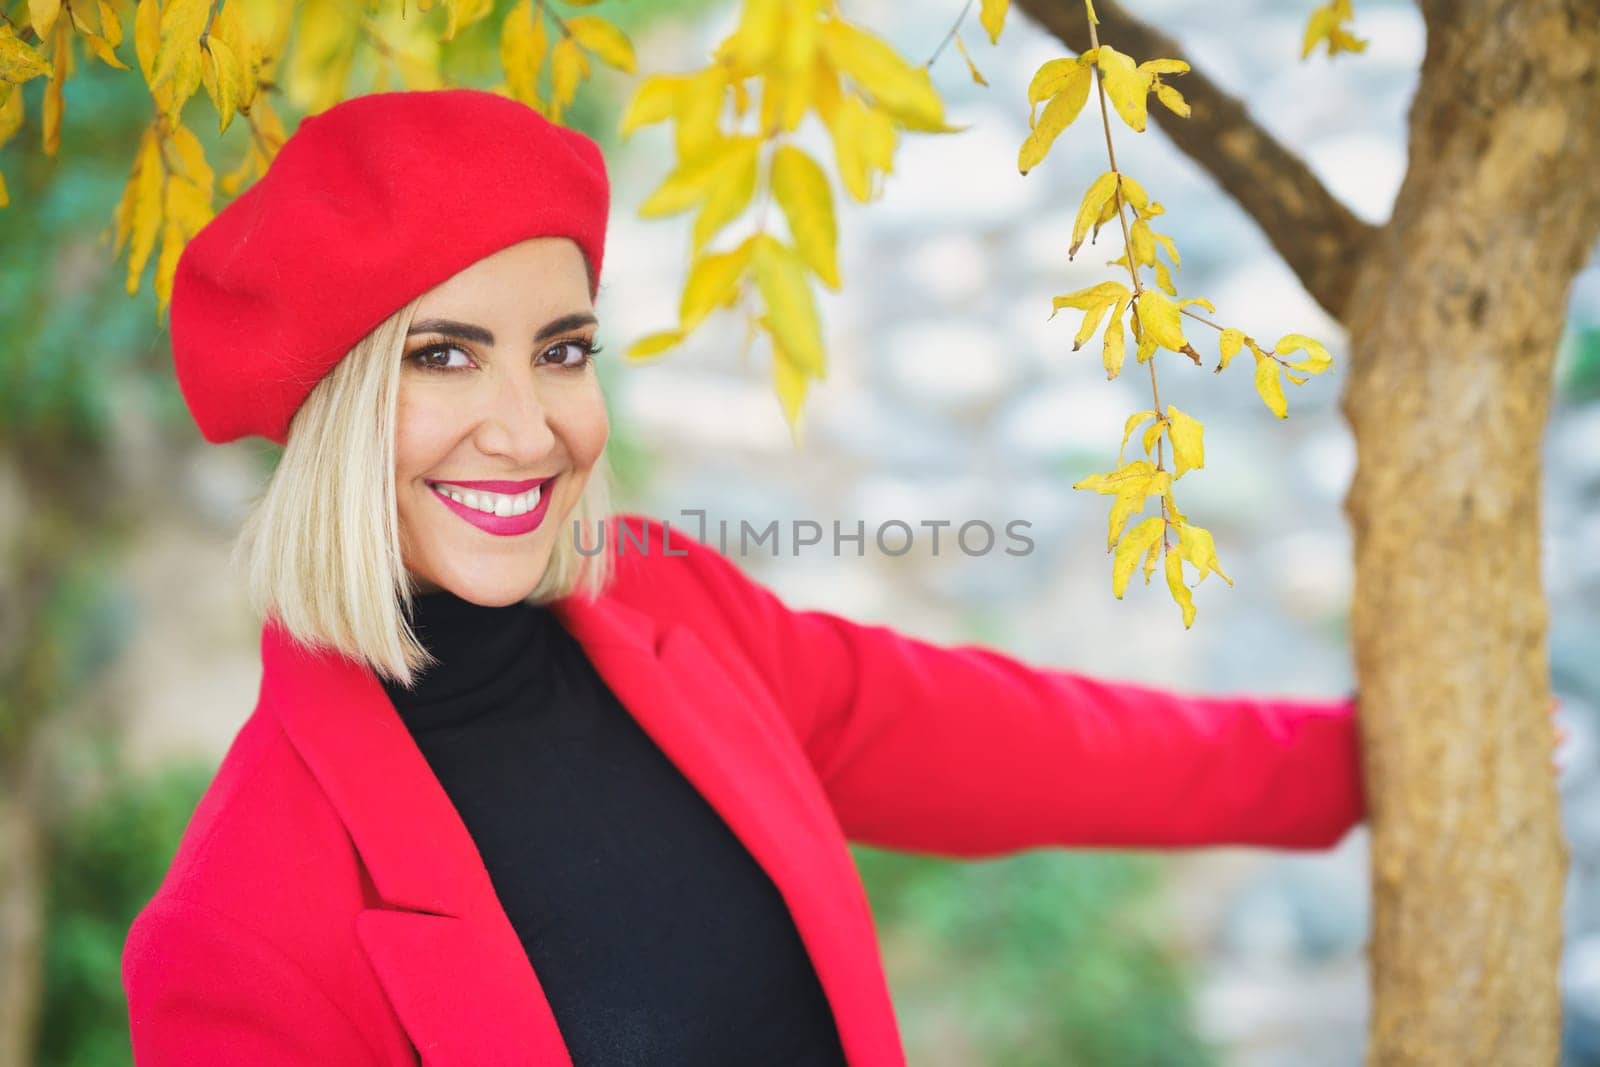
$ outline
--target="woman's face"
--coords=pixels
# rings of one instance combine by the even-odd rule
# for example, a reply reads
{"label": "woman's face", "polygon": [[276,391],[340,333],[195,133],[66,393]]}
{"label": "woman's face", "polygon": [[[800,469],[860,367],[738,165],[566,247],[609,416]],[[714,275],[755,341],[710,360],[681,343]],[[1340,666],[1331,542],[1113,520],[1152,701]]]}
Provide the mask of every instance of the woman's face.
{"label": "woman's face", "polygon": [[586,357],[596,329],[583,257],[575,243],[560,236],[525,240],[478,261],[422,296],[407,339],[399,381],[396,438],[396,490],[403,558],[419,592],[445,590],[484,606],[503,606],[524,598],[537,586],[574,509],[608,438],[609,424],[597,375]]}

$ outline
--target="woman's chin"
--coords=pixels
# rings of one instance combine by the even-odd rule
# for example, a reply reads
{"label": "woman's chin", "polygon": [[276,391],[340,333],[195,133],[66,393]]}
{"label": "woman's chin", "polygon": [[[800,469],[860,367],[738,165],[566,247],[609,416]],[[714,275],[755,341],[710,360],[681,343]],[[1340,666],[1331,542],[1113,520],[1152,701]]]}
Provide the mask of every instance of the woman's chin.
{"label": "woman's chin", "polygon": [[446,591],[470,602],[484,606],[505,606],[523,600],[535,590],[544,574],[550,556],[547,551],[525,561],[493,560],[480,558],[473,560],[474,566],[459,568],[428,568],[422,571],[413,570],[414,587],[422,594],[438,591]]}

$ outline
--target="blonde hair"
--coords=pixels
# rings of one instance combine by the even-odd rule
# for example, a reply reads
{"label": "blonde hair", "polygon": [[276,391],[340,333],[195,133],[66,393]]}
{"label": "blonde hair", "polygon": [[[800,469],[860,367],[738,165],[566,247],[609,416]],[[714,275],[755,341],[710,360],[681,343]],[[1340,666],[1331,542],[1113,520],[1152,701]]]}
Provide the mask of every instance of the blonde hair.
{"label": "blonde hair", "polygon": [[[436,663],[408,622],[414,594],[403,560],[394,473],[398,386],[406,335],[421,300],[418,296],[364,337],[317,383],[293,417],[282,456],[265,489],[246,518],[232,552],[233,566],[245,568],[249,600],[260,617],[273,616],[296,640],[345,654],[409,688],[418,670]],[[576,538],[558,534],[546,572],[523,602],[541,604],[575,593],[597,597],[611,579],[614,551],[600,527],[609,515],[611,472],[603,450],[571,515],[586,550],[579,552]],[[597,538],[601,550],[586,554]]]}

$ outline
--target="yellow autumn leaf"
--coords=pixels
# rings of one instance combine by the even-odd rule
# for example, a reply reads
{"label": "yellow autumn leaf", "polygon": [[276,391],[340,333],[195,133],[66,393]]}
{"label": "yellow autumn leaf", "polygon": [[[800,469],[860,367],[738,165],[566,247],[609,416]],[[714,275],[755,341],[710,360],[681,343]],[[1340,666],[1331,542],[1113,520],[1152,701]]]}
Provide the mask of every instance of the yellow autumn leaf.
{"label": "yellow autumn leaf", "polygon": [[1119,466],[1116,471],[1092,474],[1072,484],[1072,489],[1088,489],[1103,495],[1118,495],[1131,491],[1130,487],[1135,488],[1147,481],[1156,473],[1154,466],[1148,460],[1139,460]]}
{"label": "yellow autumn leaf", "polygon": [[819,378],[825,375],[825,360],[820,319],[803,262],[794,250],[769,234],[757,234],[752,252],[752,264],[756,285],[761,294],[772,334],[782,345],[789,358],[810,375]]}
{"label": "yellow autumn leaf", "polygon": [[1141,334],[1141,342],[1147,337],[1156,345],[1173,351],[1184,352],[1192,351],[1182,331],[1180,308],[1162,293],[1156,290],[1144,289],[1136,298],[1136,308]]}
{"label": "yellow autumn leaf", "polygon": [[[138,0],[135,13],[135,48],[140,67],[147,84],[153,81],[155,59],[160,43],[161,0]],[[162,104],[162,94],[155,94],[158,106]]]}
{"label": "yellow autumn leaf", "polygon": [[[110,4],[110,0],[94,0],[94,6],[98,6],[101,20],[101,37],[106,38],[106,43],[114,48],[122,42],[122,16],[118,16],[116,8]],[[125,66],[123,70],[129,69]]]}
{"label": "yellow autumn leaf", "polygon": [[681,343],[686,337],[685,330],[674,328],[649,334],[636,341],[625,350],[624,357],[630,360],[640,362],[654,358]]}
{"label": "yellow autumn leaf", "polygon": [[842,70],[883,109],[903,124],[915,129],[940,128],[944,125],[943,101],[931,82],[927,68],[908,63],[884,40],[843,19],[834,17],[823,21],[821,39],[823,52],[834,66]]}
{"label": "yellow autumn leaf", "polygon": [[1274,347],[1274,353],[1285,355],[1301,350],[1307,351],[1307,357],[1301,360],[1288,363],[1289,367],[1311,374],[1319,374],[1327,370],[1332,364],[1331,356],[1321,343],[1305,335],[1292,333],[1280,338]]}
{"label": "yellow autumn leaf", "polygon": [[1036,124],[1037,104],[1062,93],[1074,81],[1083,80],[1087,86],[1092,80],[1093,51],[1074,57],[1064,57],[1046,61],[1035,72],[1031,79],[1027,90],[1030,107],[1029,123],[1031,127]]}
{"label": "yellow autumn leaf", "polygon": [[1073,342],[1072,351],[1076,352],[1090,339],[1108,311],[1114,306],[1115,301],[1095,303],[1087,309]]}
{"label": "yellow autumn leaf", "polygon": [[1126,419],[1124,434],[1118,456],[1118,462],[1119,468],[1123,465],[1126,446],[1136,428],[1147,419],[1156,419],[1158,426],[1160,419],[1159,412],[1152,409],[1134,413]]}
{"label": "yellow autumn leaf", "polygon": [[53,71],[49,60],[26,42],[17,37],[9,24],[0,23],[0,81],[13,84],[19,84],[39,76],[48,76]]}
{"label": "yellow autumn leaf", "polygon": [[46,156],[53,158],[58,154],[65,103],[64,83],[76,68],[70,44],[70,25],[57,19],[52,47],[55,59],[49,80],[44,90],[42,112],[41,147]]}
{"label": "yellow autumn leaf", "polygon": [[1162,536],[1166,522],[1161,516],[1151,516],[1133,527],[1117,545],[1113,555],[1113,593],[1118,599],[1122,599],[1129,581],[1141,558]]}
{"label": "yellow autumn leaf", "polygon": [[1234,582],[1220,567],[1217,561],[1213,536],[1208,530],[1184,522],[1177,527],[1179,538],[1178,552],[1197,568],[1197,582],[1203,581],[1213,570],[1231,586]]}
{"label": "yellow autumn leaf", "polygon": [[[1088,67],[1073,60],[1058,60],[1068,65],[1066,74],[1060,81],[1060,88],[1050,97],[1043,113],[1019,149],[1018,170],[1024,175],[1041,162],[1058,136],[1076,119],[1087,99],[1093,76]],[[1051,65],[1047,62],[1041,73]]]}
{"label": "yellow autumn leaf", "polygon": [[759,149],[760,139],[752,136],[725,137],[697,156],[683,160],[641,204],[637,212],[643,217],[656,217],[674,214],[696,206],[712,193],[726,167],[739,165],[742,158]]}
{"label": "yellow autumn leaf", "polygon": [[1242,331],[1232,328],[1227,328],[1222,331],[1220,336],[1219,351],[1220,360],[1217,368],[1219,372],[1227,367],[1232,358],[1240,351],[1245,341],[1245,336]]}
{"label": "yellow autumn leaf", "polygon": [[1314,10],[1308,20],[1303,40],[1301,60],[1308,58],[1319,44],[1325,44],[1327,54],[1330,58],[1342,52],[1358,53],[1365,50],[1368,41],[1358,38],[1343,25],[1354,18],[1352,0],[1333,0]]}
{"label": "yellow autumn leaf", "polygon": [[1141,444],[1144,451],[1147,455],[1153,455],[1160,438],[1169,428],[1169,422],[1165,419],[1160,419],[1148,428],[1142,438]]}
{"label": "yellow autumn leaf", "polygon": [[709,188],[701,210],[692,227],[691,250],[697,252],[706,245],[719,229],[742,213],[752,200],[757,181],[760,141],[754,137],[740,139],[719,168]]}
{"label": "yellow autumn leaf", "polygon": [[822,0],[788,0],[782,5],[783,21],[774,71],[784,77],[785,81],[793,84],[798,95],[809,102],[811,91],[811,74],[820,52]]}
{"label": "yellow autumn leaf", "polygon": [[1002,30],[1009,6],[1009,0],[982,0],[979,19],[980,23],[988,34],[992,45],[997,43]]}
{"label": "yellow autumn leaf", "polygon": [[1164,559],[1165,573],[1170,593],[1180,607],[1185,628],[1190,628],[1196,613],[1191,591],[1184,582],[1182,570],[1182,558],[1170,549]]}
{"label": "yellow autumn leaf", "polygon": [[[114,69],[125,70],[129,68],[115,55],[114,46],[120,39],[120,24],[113,9],[107,7],[104,0],[81,0],[69,9],[73,28],[85,44],[89,52]],[[104,19],[109,11],[109,20]]]}
{"label": "yellow autumn leaf", "polygon": [[128,265],[126,288],[128,296],[137,293],[139,281],[160,230],[162,198],[165,175],[160,149],[158,131],[152,126],[145,129],[136,159],[134,171],[130,179],[131,193],[129,222]]}
{"label": "yellow autumn leaf", "polygon": [[27,5],[29,22],[42,41],[54,28],[62,7],[61,0],[30,0]]}
{"label": "yellow autumn leaf", "polygon": [[972,79],[977,84],[987,87],[988,83],[976,65],[965,46],[961,36],[957,33],[955,39],[959,51],[965,61]]}
{"label": "yellow autumn leaf", "polygon": [[447,25],[441,39],[450,42],[463,29],[481,20],[492,12],[493,5],[492,0],[444,0],[444,5],[447,11]]}
{"label": "yellow autumn leaf", "polygon": [[209,36],[203,54],[202,80],[218,112],[219,132],[225,132],[242,100],[244,85],[244,76],[238,58],[227,43],[219,37]]}
{"label": "yellow autumn leaf", "polygon": [[1287,406],[1280,375],[1280,365],[1274,358],[1258,358],[1255,375],[1255,385],[1258,393],[1262,399],[1278,418],[1287,418]]}
{"label": "yellow autumn leaf", "polygon": [[763,315],[756,320],[767,329],[772,347],[772,367],[774,390],[779,400],[781,410],[790,430],[792,443],[797,447],[801,444],[801,419],[804,401],[811,380],[806,369],[786,347],[782,333],[774,328],[769,315]]}
{"label": "yellow autumn leaf", "polygon": [[1191,113],[1191,108],[1179,91],[1172,87],[1164,84],[1156,84],[1155,89],[1158,100],[1171,111],[1181,117],[1188,118]]}
{"label": "yellow autumn leaf", "polygon": [[1131,302],[1131,294],[1117,301],[1107,326],[1103,346],[1103,364],[1107,372],[1108,380],[1115,379],[1119,373],[1125,358],[1125,345],[1126,339],[1123,316]]}
{"label": "yellow autumn leaf", "polygon": [[1150,89],[1150,76],[1139,69],[1133,59],[1110,46],[1102,44],[1099,49],[1097,63],[1101,73],[1103,86],[1116,111],[1128,126],[1142,133],[1146,124],[1147,95]]}
{"label": "yellow autumn leaf", "polygon": [[739,21],[735,29],[719,46],[713,56],[718,65],[726,65],[744,77],[767,68],[780,46],[784,29],[783,4],[778,0],[743,0],[739,12]]}
{"label": "yellow autumn leaf", "polygon": [[161,230],[161,245],[154,282],[154,289],[157,300],[157,320],[164,318],[169,302],[177,264],[186,241],[178,224],[170,218],[163,223]]}
{"label": "yellow autumn leaf", "polygon": [[619,125],[619,136],[626,140],[639,127],[660,122],[680,114],[686,105],[689,92],[696,82],[695,75],[669,74],[655,74],[646,78],[638,85],[625,110]]}
{"label": "yellow autumn leaf", "polygon": [[575,101],[578,85],[591,74],[587,55],[573,37],[565,36],[556,42],[550,53],[551,77],[551,120],[559,122],[562,111]]}
{"label": "yellow autumn leaf", "polygon": [[675,148],[679,161],[694,158],[723,140],[725,135],[720,131],[720,119],[730,83],[729,71],[718,65],[713,65],[693,76],[675,113],[677,121],[674,134]]}
{"label": "yellow autumn leaf", "polygon": [[829,287],[837,290],[840,286],[837,263],[838,234],[831,188],[822,167],[803,150],[785,143],[773,152],[770,180],[773,195],[784,214],[797,251],[809,268]]}
{"label": "yellow autumn leaf", "polygon": [[205,157],[203,147],[199,139],[190,128],[180,125],[171,130],[171,138],[177,159],[182,168],[181,175],[172,176],[190,185],[202,195],[208,204],[214,187],[214,172]]}
{"label": "yellow autumn leaf", "polygon": [[1137,460],[1121,465],[1115,472],[1091,475],[1073,484],[1073,489],[1088,489],[1104,495],[1114,495],[1116,499],[1109,516],[1107,546],[1108,550],[1116,543],[1128,518],[1142,510],[1150,496],[1164,495],[1170,491],[1171,472],[1156,469],[1148,460]]}
{"label": "yellow autumn leaf", "polygon": [[1188,107],[1179,94],[1162,83],[1159,77],[1164,74],[1180,74],[1189,71],[1189,65],[1184,61],[1172,59],[1154,59],[1138,64],[1130,57],[1109,46],[1101,45],[1097,59],[1105,90],[1120,117],[1135,131],[1144,132],[1147,119],[1147,96],[1154,89],[1167,108],[1187,117]]}
{"label": "yellow autumn leaf", "polygon": [[1107,280],[1086,288],[1055,296],[1052,301],[1054,309],[1051,318],[1063,308],[1073,308],[1087,310],[1097,305],[1109,303],[1130,295],[1128,287],[1118,282]]}
{"label": "yellow autumn leaf", "polygon": [[538,86],[548,49],[548,32],[541,9],[535,9],[531,0],[520,0],[508,13],[502,23],[499,46],[500,60],[512,98],[537,109],[542,103]]}
{"label": "yellow autumn leaf", "polygon": [[1182,477],[1188,470],[1204,467],[1203,442],[1203,423],[1169,404],[1167,408],[1168,436],[1173,446],[1175,469],[1173,473],[1174,479]]}
{"label": "yellow autumn leaf", "polygon": [[1107,171],[1096,178],[1084,195],[1075,220],[1071,242],[1068,252],[1069,260],[1073,256],[1081,245],[1091,226],[1114,195],[1117,185],[1117,172]]}
{"label": "yellow autumn leaf", "polygon": [[1120,317],[1131,294],[1127,287],[1115,281],[1104,281],[1093,286],[1067,294],[1058,295],[1052,299],[1053,310],[1049,318],[1053,319],[1060,310],[1070,307],[1085,311],[1085,315],[1074,340],[1073,351],[1077,351],[1089,338],[1107,312],[1114,308],[1112,327],[1120,333]]}
{"label": "yellow autumn leaf", "polygon": [[198,74],[200,46],[199,38],[210,15],[210,0],[168,0],[160,12],[160,42],[154,58],[152,88],[158,88],[171,79],[175,80],[174,92],[182,92],[182,81],[190,67]]}
{"label": "yellow autumn leaf", "polygon": [[566,29],[579,45],[593,54],[602,62],[609,66],[626,73],[633,73],[635,69],[635,55],[633,47],[626,35],[616,26],[602,17],[591,15],[568,16],[565,20]]}
{"label": "yellow autumn leaf", "polygon": [[731,251],[700,254],[691,262],[679,306],[680,327],[686,331],[694,329],[715,309],[732,306],[739,299],[739,283],[749,266],[756,239],[753,235]]}

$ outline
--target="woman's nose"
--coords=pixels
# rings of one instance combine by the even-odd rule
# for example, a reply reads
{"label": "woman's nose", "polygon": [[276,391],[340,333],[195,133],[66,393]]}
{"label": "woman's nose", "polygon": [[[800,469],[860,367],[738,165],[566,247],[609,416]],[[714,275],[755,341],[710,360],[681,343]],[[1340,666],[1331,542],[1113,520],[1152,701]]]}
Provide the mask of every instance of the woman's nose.
{"label": "woman's nose", "polygon": [[506,455],[527,471],[533,468],[553,449],[555,437],[536,375],[530,371],[492,383],[492,395],[477,433],[478,445],[485,453]]}

